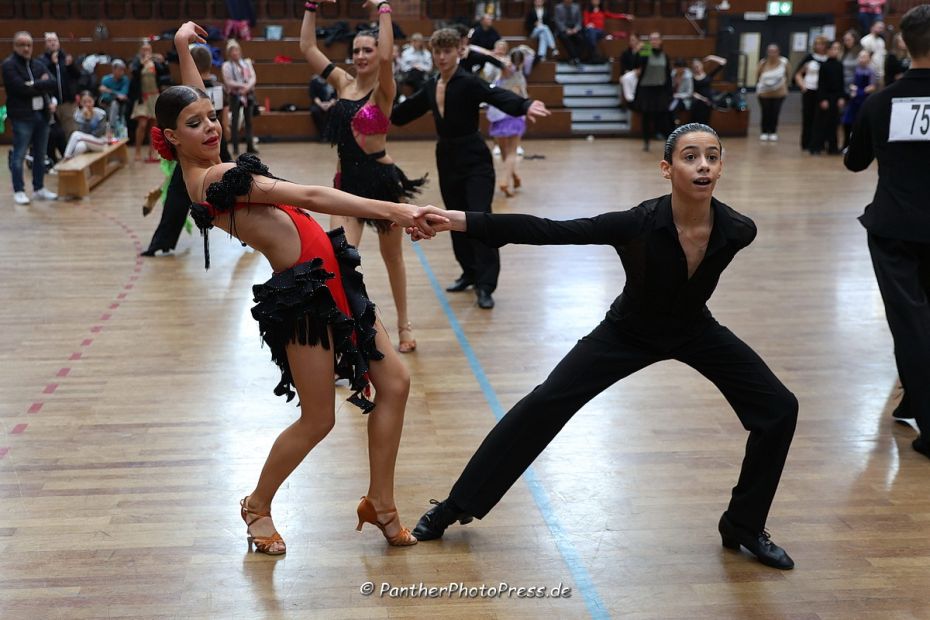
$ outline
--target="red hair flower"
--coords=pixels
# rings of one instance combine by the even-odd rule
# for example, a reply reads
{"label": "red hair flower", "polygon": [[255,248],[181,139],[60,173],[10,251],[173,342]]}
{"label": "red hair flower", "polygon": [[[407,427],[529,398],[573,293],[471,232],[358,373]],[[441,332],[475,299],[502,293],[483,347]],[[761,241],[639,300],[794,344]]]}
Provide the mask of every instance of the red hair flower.
{"label": "red hair flower", "polygon": [[164,160],[176,160],[176,155],[172,147],[166,138],[162,129],[153,126],[150,131],[150,137],[152,146]]}

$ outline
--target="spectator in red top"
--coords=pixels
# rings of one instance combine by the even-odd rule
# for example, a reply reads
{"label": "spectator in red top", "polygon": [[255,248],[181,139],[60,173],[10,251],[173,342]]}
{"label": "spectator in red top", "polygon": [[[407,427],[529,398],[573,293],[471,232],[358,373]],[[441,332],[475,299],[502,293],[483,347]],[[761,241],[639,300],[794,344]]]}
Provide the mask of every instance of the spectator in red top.
{"label": "spectator in red top", "polygon": [[886,0],[858,0],[858,19],[862,33],[866,33],[870,32],[873,23],[877,21],[882,21],[883,10]]}
{"label": "spectator in red top", "polygon": [[601,5],[601,0],[589,0],[589,4],[583,12],[584,35],[588,43],[589,48],[594,56],[594,60],[602,58],[597,51],[599,41],[607,36],[605,29],[605,22],[607,18],[632,20],[634,16],[627,14],[610,12],[602,10]]}

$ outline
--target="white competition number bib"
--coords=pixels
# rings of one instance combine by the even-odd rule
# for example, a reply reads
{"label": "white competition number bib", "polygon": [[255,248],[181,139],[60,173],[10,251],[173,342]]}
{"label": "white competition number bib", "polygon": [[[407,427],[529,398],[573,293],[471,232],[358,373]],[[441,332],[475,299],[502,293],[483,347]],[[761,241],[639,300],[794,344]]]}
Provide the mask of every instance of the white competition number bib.
{"label": "white competition number bib", "polygon": [[930,141],[930,97],[919,97],[917,98],[893,98],[889,129],[889,142],[919,141]]}
{"label": "white competition number bib", "polygon": [[223,87],[218,85],[206,89],[207,94],[211,100],[214,111],[219,111],[223,109]]}

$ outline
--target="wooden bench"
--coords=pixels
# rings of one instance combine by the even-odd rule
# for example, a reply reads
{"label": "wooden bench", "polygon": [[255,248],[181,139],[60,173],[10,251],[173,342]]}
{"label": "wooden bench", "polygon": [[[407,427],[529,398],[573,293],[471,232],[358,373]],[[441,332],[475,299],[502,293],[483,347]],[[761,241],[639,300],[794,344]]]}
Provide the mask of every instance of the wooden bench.
{"label": "wooden bench", "polygon": [[116,170],[126,165],[129,161],[127,145],[127,140],[123,139],[108,145],[103,151],[83,153],[58,164],[55,169],[59,180],[58,187],[58,195],[81,197],[87,196],[91,189]]}

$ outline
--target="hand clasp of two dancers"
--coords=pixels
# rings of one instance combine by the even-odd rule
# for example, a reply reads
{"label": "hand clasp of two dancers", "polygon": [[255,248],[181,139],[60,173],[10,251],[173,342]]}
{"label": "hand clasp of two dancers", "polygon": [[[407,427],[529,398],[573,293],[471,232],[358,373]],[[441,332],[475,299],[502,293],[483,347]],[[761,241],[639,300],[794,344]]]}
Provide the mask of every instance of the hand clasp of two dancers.
{"label": "hand clasp of two dancers", "polygon": [[[408,226],[404,228],[413,241],[417,241],[432,238],[436,233],[450,231],[465,232],[467,227],[465,213],[461,211],[446,210],[430,205],[417,208],[416,214],[417,226]],[[430,230],[426,231],[418,224],[421,220],[428,225]]]}

